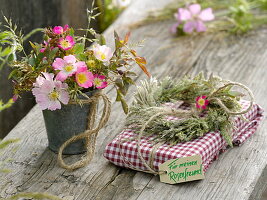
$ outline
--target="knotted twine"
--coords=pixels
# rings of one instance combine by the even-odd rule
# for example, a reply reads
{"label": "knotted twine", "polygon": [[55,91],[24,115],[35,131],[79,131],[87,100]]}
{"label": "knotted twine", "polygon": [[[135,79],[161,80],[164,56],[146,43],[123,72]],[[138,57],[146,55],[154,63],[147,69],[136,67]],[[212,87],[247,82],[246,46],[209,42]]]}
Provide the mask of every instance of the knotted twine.
{"label": "knotted twine", "polygon": [[[250,89],[244,85],[240,83],[234,82],[230,82],[217,89],[216,91],[209,95],[207,99],[210,101],[216,101],[219,106],[227,112],[230,116],[241,115],[246,113],[252,109],[253,104],[254,100],[254,96]],[[163,115],[168,116],[174,116],[180,118],[186,118],[191,116],[195,113],[192,110],[190,111],[179,109],[167,108],[167,107],[163,109],[159,109],[159,112],[150,117],[149,120],[145,122],[142,126],[138,135],[137,138],[123,140],[126,141],[130,141],[137,140],[137,150],[138,158],[142,161],[143,165],[147,168],[147,170],[143,170],[135,168],[131,163],[131,162],[127,160],[121,151],[121,138],[119,138],[119,143],[120,155],[122,159],[122,161],[126,164],[128,168],[139,171],[156,175],[158,175],[166,173],[165,171],[155,171],[153,168],[153,164],[157,149],[162,145],[164,144],[164,142],[160,142],[156,143],[155,144],[149,154],[149,158],[147,162],[142,155],[140,146],[141,142],[141,139],[143,135],[144,131],[149,124],[151,122],[158,117]],[[238,86],[242,88],[248,92],[249,100],[250,104],[248,108],[242,111],[238,112],[233,112],[229,110],[219,98],[214,97],[219,91],[228,87],[230,86]]]}
{"label": "knotted twine", "polygon": [[[111,108],[111,103],[108,97],[100,92],[97,92],[99,93],[95,93],[92,97],[87,97],[87,99],[81,100],[82,105],[83,104],[91,104],[89,109],[87,126],[87,130],[84,132],[74,136],[62,144],[59,150],[58,155],[58,161],[60,166],[66,169],[70,170],[74,170],[83,167],[89,163],[92,159],[95,151],[95,145],[97,136],[100,130],[101,129],[105,126],[110,116]],[[74,163],[69,165],[65,163],[62,157],[63,151],[68,145],[76,141],[81,139],[85,139],[86,152],[82,159]],[[98,102],[100,97],[101,97],[104,103],[104,106],[101,118],[96,128],[94,128],[95,120],[96,122],[97,106]],[[75,102],[71,101],[70,104],[78,104]]]}

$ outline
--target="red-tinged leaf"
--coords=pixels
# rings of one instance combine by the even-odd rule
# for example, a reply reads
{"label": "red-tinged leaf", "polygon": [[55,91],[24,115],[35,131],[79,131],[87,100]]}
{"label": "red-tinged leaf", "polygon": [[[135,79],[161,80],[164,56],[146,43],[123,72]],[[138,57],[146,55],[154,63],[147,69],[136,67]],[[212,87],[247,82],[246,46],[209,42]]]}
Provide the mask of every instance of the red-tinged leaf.
{"label": "red-tinged leaf", "polygon": [[147,64],[147,63],[144,57],[136,57],[135,59],[137,63],[146,64]]}
{"label": "red-tinged leaf", "polygon": [[137,54],[135,50],[132,50],[130,51],[134,57],[137,57]]}
{"label": "red-tinged leaf", "polygon": [[148,77],[151,77],[150,73],[148,71],[145,66],[146,65],[140,64],[142,63],[137,63],[139,66]]}
{"label": "red-tinged leaf", "polygon": [[124,44],[126,44],[128,41],[131,33],[129,31],[125,36],[124,40]]}

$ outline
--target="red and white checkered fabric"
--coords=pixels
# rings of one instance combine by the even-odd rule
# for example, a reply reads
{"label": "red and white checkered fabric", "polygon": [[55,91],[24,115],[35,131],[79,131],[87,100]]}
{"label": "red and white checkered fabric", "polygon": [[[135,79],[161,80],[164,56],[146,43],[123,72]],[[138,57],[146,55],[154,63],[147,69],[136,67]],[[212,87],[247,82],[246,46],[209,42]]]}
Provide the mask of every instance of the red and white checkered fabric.
{"label": "red and white checkered fabric", "polygon": [[[205,172],[212,162],[214,160],[218,158],[219,153],[225,151],[227,144],[220,134],[219,132],[209,132],[204,136],[188,142],[178,143],[177,145],[171,146],[168,144],[163,144],[155,151],[155,155],[153,163],[154,170],[158,171],[158,166],[168,160],[200,154],[202,158],[204,169]],[[123,167],[134,168],[138,170],[147,170],[138,156],[137,151],[137,141],[133,139],[138,135],[132,130],[127,127],[123,132],[116,137],[112,142],[107,145],[103,156],[116,165]],[[236,130],[233,134],[233,143],[236,145],[240,145],[254,133],[263,117],[263,110],[258,104],[254,104],[252,109],[247,113],[242,116],[249,121],[245,121],[239,117],[234,117],[234,122]],[[143,157],[148,163],[153,146],[152,142],[148,141],[154,137],[142,137],[140,148]],[[242,100],[241,104],[244,109],[248,108],[250,102]],[[175,104],[171,103],[167,103],[166,106],[177,108]],[[176,120],[176,117],[168,117],[168,120]]]}

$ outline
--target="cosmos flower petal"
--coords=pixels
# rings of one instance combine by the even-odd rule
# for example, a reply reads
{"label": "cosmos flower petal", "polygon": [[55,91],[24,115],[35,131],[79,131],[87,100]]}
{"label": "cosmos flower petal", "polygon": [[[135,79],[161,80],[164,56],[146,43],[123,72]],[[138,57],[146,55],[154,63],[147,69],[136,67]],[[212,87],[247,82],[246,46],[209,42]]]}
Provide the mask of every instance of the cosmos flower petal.
{"label": "cosmos flower petal", "polygon": [[68,75],[69,74],[67,74],[62,71],[61,71],[57,74],[56,78],[57,79],[55,80],[64,81],[67,79]]}
{"label": "cosmos flower petal", "polygon": [[196,28],[196,24],[195,21],[190,21],[186,22],[183,28],[183,31],[187,33],[192,33],[195,28]]}
{"label": "cosmos flower petal", "polygon": [[67,63],[74,64],[75,63],[77,59],[76,58],[74,55],[67,55],[69,56],[64,56],[63,60],[64,58],[64,62],[65,60]]}
{"label": "cosmos flower petal", "polygon": [[192,4],[188,6],[188,8],[192,15],[198,15],[199,14],[201,10],[201,6],[198,4]]}
{"label": "cosmos flower petal", "polygon": [[62,69],[66,63],[63,59],[59,58],[56,58],[53,63],[52,66],[54,69],[62,70]]}
{"label": "cosmos flower petal", "polygon": [[195,23],[196,27],[195,27],[197,32],[205,32],[206,31],[206,27],[204,23],[203,22],[199,20],[200,21],[196,21]]}
{"label": "cosmos flower petal", "polygon": [[68,92],[64,90],[61,90],[59,93],[59,99],[62,103],[66,105],[67,104],[68,104],[70,96],[69,98],[69,96]]}
{"label": "cosmos flower petal", "polygon": [[202,10],[198,17],[200,20],[205,21],[210,21],[215,19],[215,16],[214,16],[211,8],[207,8],[203,10]]}
{"label": "cosmos flower petal", "polygon": [[85,62],[84,61],[80,61],[76,63],[75,64],[76,68],[77,66],[77,71],[83,71],[87,70],[87,66]]}
{"label": "cosmos flower petal", "polygon": [[61,109],[61,105],[59,101],[51,101],[50,100],[48,109],[52,111],[59,109]]}
{"label": "cosmos flower petal", "polygon": [[192,16],[189,10],[183,8],[179,8],[178,11],[179,15],[178,13],[178,20],[182,21],[186,21],[191,19],[192,17]]}

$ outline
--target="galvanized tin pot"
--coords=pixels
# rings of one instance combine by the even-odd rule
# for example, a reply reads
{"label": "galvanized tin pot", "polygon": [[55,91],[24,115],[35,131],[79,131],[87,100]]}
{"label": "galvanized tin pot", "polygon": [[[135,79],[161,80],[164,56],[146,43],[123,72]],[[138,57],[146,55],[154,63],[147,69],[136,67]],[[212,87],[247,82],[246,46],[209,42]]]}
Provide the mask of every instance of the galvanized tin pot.
{"label": "galvanized tin pot", "polygon": [[[60,146],[66,141],[75,135],[79,134],[83,132],[87,129],[88,119],[88,115],[90,108],[90,104],[85,104],[81,106],[78,104],[69,104],[67,105],[62,105],[62,108],[54,111],[47,110],[43,110],[43,115],[44,119],[49,143],[48,148],[57,153],[58,153]],[[84,153],[86,150],[85,144],[85,140],[84,139],[74,142],[69,145],[64,149],[63,154],[71,155],[76,154]],[[89,93],[85,93],[89,96],[92,96],[93,92]]]}

